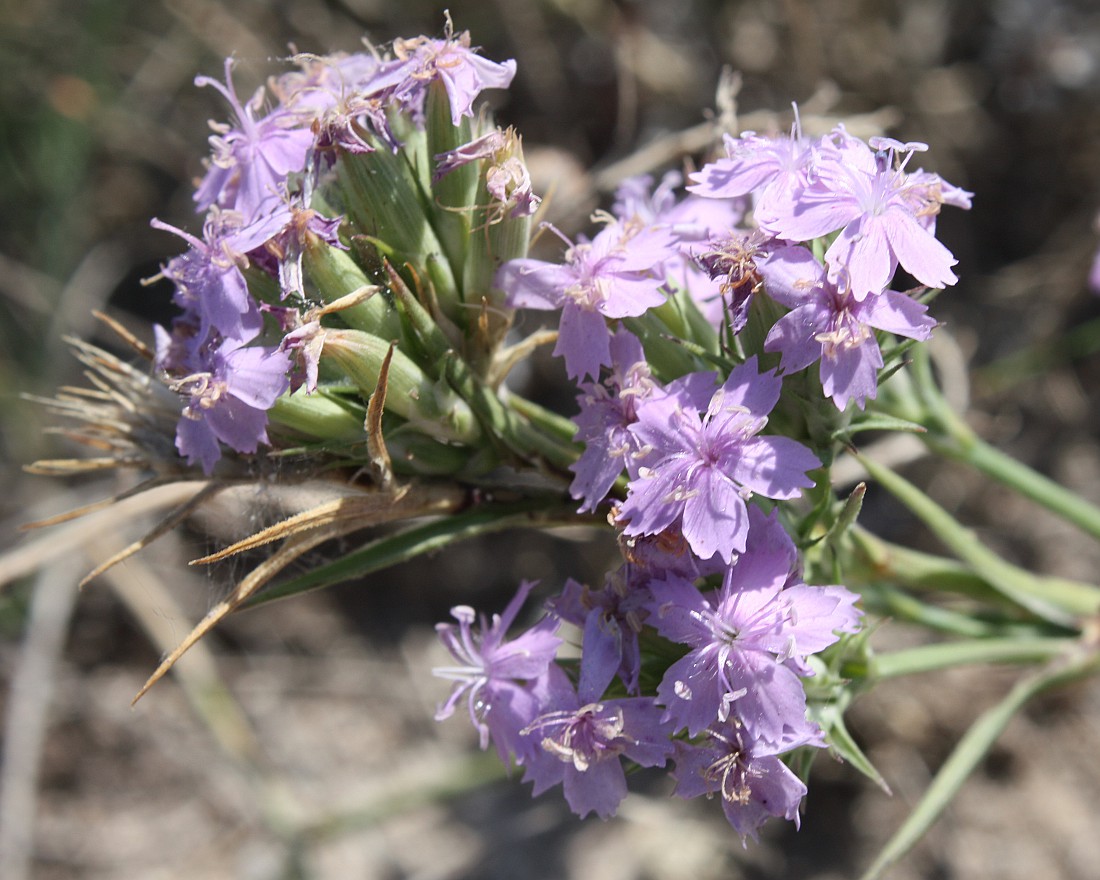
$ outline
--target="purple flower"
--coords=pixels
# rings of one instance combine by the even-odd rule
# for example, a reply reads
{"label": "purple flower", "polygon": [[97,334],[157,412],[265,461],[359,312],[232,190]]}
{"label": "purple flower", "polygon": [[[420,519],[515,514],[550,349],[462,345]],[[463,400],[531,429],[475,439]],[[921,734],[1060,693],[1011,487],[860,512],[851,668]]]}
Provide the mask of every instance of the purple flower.
{"label": "purple flower", "polygon": [[664,766],[673,751],[669,727],[661,722],[661,710],[652,699],[642,697],[597,701],[597,694],[574,691],[563,673],[552,677],[546,706],[523,732],[542,747],[527,762],[524,780],[534,782],[533,795],[538,795],[560,782],[571,809],[582,818],[593,810],[604,820],[613,815],[627,792],[626,777],[620,760],[623,756],[644,767]]}
{"label": "purple flower", "polygon": [[418,103],[422,102],[424,85],[434,79],[440,80],[446,90],[450,103],[453,123],[459,125],[463,116],[473,116],[473,102],[482,90],[489,88],[508,88],[515,74],[517,63],[513,60],[498,63],[477,55],[471,44],[469,32],[463,32],[454,37],[449,20],[445,39],[441,40],[424,37],[394,41],[394,52],[399,60],[414,59],[418,67],[407,80],[402,100],[415,114]]}
{"label": "purple flower", "polygon": [[259,89],[245,106],[240,103],[232,82],[232,58],[225,61],[226,86],[204,75],[194,79],[197,86],[212,86],[228,101],[236,118],[236,126],[210,123],[216,134],[209,138],[213,151],[210,168],[194,196],[198,210],[203,211],[214,205],[240,212],[248,223],[280,205],[287,192],[287,175],[305,170],[307,156],[313,144],[313,135],[309,128],[300,128],[298,118],[283,107],[257,119],[263,100],[263,87]]}
{"label": "purple flower", "polygon": [[176,285],[173,301],[189,316],[194,316],[197,331],[192,340],[192,351],[204,345],[214,331],[222,337],[244,343],[256,338],[263,326],[258,306],[251,296],[241,268],[248,265],[247,253],[261,246],[275,230],[264,220],[242,227],[240,214],[213,210],[204,224],[204,236],[201,240],[181,230],[155,219],[150,224],[155,228],[171,232],[183,238],[190,246],[188,251],[172,259],[163,267],[162,274]]}
{"label": "purple flower", "polygon": [[664,637],[690,647],[689,653],[668,668],[658,689],[658,701],[667,707],[666,718],[693,737],[717,720],[723,722],[735,713],[754,737],[773,744],[819,738],[806,718],[805,696],[799,676],[811,674],[805,659],[836,641],[838,632],[856,632],[860,612],[853,607],[858,597],[840,587],[815,587],[802,584],[797,575],[797,550],[773,513],[770,517],[752,507],[747,549],[727,570],[720,589],[707,597],[686,579],[671,577],[650,582],[653,600],[648,621]]}
{"label": "purple flower", "polygon": [[582,499],[581,511],[594,510],[606,496],[638,447],[628,427],[636,420],[637,403],[653,394],[658,386],[653,379],[640,342],[628,330],[620,329],[612,337],[609,345],[612,373],[601,383],[581,383],[577,400],[581,409],[575,420],[578,440],[584,442],[585,450],[575,464],[569,467],[576,474],[569,490],[574,498]]}
{"label": "purple flower", "polygon": [[719,793],[727,820],[742,837],[757,839],[757,831],[769,817],[782,817],[799,825],[799,806],[807,791],[806,785],[776,756],[796,745],[819,745],[815,742],[786,744],[779,746],[754,739],[734,717],[706,731],[706,741],[697,745],[678,743],[673,776],[677,782],[674,795],[686,799]]}
{"label": "purple flower", "polygon": [[938,289],[958,281],[951,268],[957,261],[920,220],[912,188],[927,186],[924,178],[913,182],[903,169],[912,151],[925,145],[906,144],[907,155],[895,168],[892,150],[880,157],[861,141],[838,129],[831,138],[823,140],[818,149],[811,183],[799,192],[794,210],[766,219],[766,227],[789,241],[807,241],[840,230],[839,234],[824,256],[832,274],[847,270],[852,294],[858,301],[885,289],[899,264],[921,283]]}
{"label": "purple flower", "polygon": [[645,572],[628,563],[608,575],[602,590],[593,590],[570,578],[566,582],[561,595],[551,603],[552,610],[562,619],[583,630],[579,691],[602,695],[617,673],[626,686],[628,693],[638,693],[641,658],[638,637],[648,613],[647,606],[651,598],[645,584],[649,581]]}
{"label": "purple flower", "polygon": [[668,254],[671,244],[667,231],[657,229],[637,231],[613,222],[603,228],[592,241],[569,245],[563,265],[531,259],[517,259],[505,263],[497,273],[495,285],[507,293],[508,307],[562,311],[555,354],[564,357],[567,373],[571,378],[596,377],[601,366],[611,364],[610,335],[605,319],[640,315],[666,299],[661,289],[665,279],[652,271]]}
{"label": "purple flower", "polygon": [[812,143],[801,135],[800,125],[796,122],[790,137],[776,137],[762,136],[750,131],[742,134],[740,138],[724,137],[728,156],[708,164],[693,176],[688,191],[707,198],[726,199],[752,195],[754,199],[754,216],[758,225],[765,226],[775,218],[790,212],[795,193],[805,185],[813,154]]}
{"label": "purple flower", "polygon": [[536,716],[544,699],[539,690],[547,686],[547,674],[562,639],[555,634],[560,622],[556,617],[547,616],[517,638],[506,642],[505,635],[536,582],[523,582],[502,615],[494,615],[491,622],[482,615],[480,633],[474,633],[475,612],[467,606],[457,606],[451,610],[459,625],[442,623],[435,626],[441,641],[461,665],[434,669],[432,673],[457,683],[447,701],[439,707],[435,717],[438,722],[451,716],[460,699],[465,696],[471,721],[479,733],[481,749],[487,748],[491,738],[503,762],[511,752],[520,764],[536,745],[521,737],[520,733]]}
{"label": "purple flower", "polygon": [[669,291],[686,290],[712,324],[719,325],[723,314],[721,286],[703,270],[694,258],[694,251],[707,240],[729,235],[743,213],[740,205],[732,200],[715,200],[692,195],[677,200],[675,192],[682,182],[682,176],[677,172],[668,172],[654,189],[653,179],[647,175],[628,179],[619,186],[611,212],[622,221],[665,227],[671,234],[675,248],[664,261],[663,271]]}
{"label": "purple flower", "polygon": [[191,464],[200,463],[205,473],[210,474],[221,453],[218,440],[241,453],[254,453],[260,443],[269,443],[266,432],[267,412],[289,385],[286,374],[290,366],[289,360],[283,352],[262,347],[242,347],[238,340],[226,340],[207,354],[200,369],[171,382],[171,388],[189,398],[177,427],[176,447]]}
{"label": "purple flower", "polygon": [[776,500],[798,497],[802,489],[814,484],[805,474],[821,463],[805,446],[787,437],[759,435],[767,423],[767,416],[779,399],[781,380],[771,371],[759,373],[755,356],[733,370],[722,387],[714,392],[702,413],[698,394],[670,394],[639,403],[637,422],[629,428],[648,454],[642,459],[638,477],[630,481],[620,517],[626,535],[654,534],[678,522],[694,553],[704,560],[718,553],[727,563],[745,548],[748,526],[746,501],[754,492]]}
{"label": "purple flower", "polygon": [[877,372],[884,364],[873,330],[877,329],[920,340],[928,339],[936,322],[926,314],[927,308],[902,293],[886,290],[860,301],[855,298],[845,284],[847,275],[842,272],[836,284],[828,278],[825,269],[806,248],[790,246],[775,252],[760,268],[766,283],[766,291],[772,298],[792,310],[773,325],[765,341],[765,351],[782,353],[780,369],[785,373],[798,372],[820,359],[820,375],[824,393],[843,411],[851,399],[862,409],[867,398],[874,398],[877,393]]}

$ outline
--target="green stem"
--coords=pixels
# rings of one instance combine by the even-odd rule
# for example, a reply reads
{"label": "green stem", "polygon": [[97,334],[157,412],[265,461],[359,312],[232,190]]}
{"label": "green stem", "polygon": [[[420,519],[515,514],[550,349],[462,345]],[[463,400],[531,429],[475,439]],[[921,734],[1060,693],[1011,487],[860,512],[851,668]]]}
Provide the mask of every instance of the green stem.
{"label": "green stem", "polygon": [[1100,588],[1070,581],[1058,581],[1059,589],[1051,589],[1051,583],[1009,563],[980,543],[971,530],[965,527],[918,488],[884,465],[862,455],[857,455],[869,474],[908,508],[960,559],[966,563],[996,590],[1023,608],[1048,621],[1072,628],[1078,628],[1077,619],[1094,615],[1100,607]]}
{"label": "green stem", "polygon": [[971,568],[953,559],[922,552],[886,541],[856,523],[848,534],[855,552],[849,555],[850,562],[845,573],[848,585],[857,587],[862,583],[886,582],[899,584],[911,590],[953,593],[974,598],[986,602],[998,600],[999,595],[984,579]]}
{"label": "green stem", "polygon": [[1040,504],[1095,538],[1100,538],[1100,509],[1054,481],[1002,452],[977,436],[971,429],[952,414],[952,423],[949,427],[950,434],[947,438],[932,432],[919,436],[922,441],[938,454],[970,465],[986,475]]}
{"label": "green stem", "polygon": [[537,455],[559,471],[566,472],[579,456],[579,449],[571,442],[566,443],[553,434],[544,433],[517,412],[505,405],[495,391],[486,386],[455,352],[445,363],[444,373],[449,383],[468,404],[488,432],[499,438],[512,453],[525,460]]}
{"label": "green stem", "polygon": [[912,371],[914,390],[923,403],[928,418],[919,419],[928,429],[928,433],[918,436],[934,453],[965,463],[1045,507],[1094,537],[1100,538],[1100,509],[1054,481],[1002,452],[981,439],[947,403],[935,382],[927,352],[918,346],[913,352]]}
{"label": "green stem", "polygon": [[1002,639],[987,639],[931,644],[874,656],[871,666],[871,676],[881,680],[970,664],[989,663],[1030,663],[1047,661],[1064,654],[1077,642],[1073,639],[1054,638],[1020,639],[1006,638]]}
{"label": "green stem", "polygon": [[1030,700],[1047,689],[1081,679],[1096,672],[1100,656],[1094,649],[1078,651],[1051,665],[1019,680],[1008,695],[1002,701],[979,717],[966,733],[938,772],[915,809],[886,845],[870,867],[862,876],[861,880],[877,880],[921,838],[939,817],[970,774],[984,757],[1018,711]]}
{"label": "green stem", "polygon": [[509,394],[506,399],[509,406],[525,417],[534,425],[540,429],[567,442],[572,442],[577,430],[576,425],[570,420],[527,399],[515,394]]}
{"label": "green stem", "polygon": [[1050,630],[1039,625],[1023,623],[1003,616],[995,619],[987,619],[988,615],[978,618],[973,608],[961,610],[934,605],[921,600],[909,593],[885,584],[876,584],[860,588],[865,609],[878,616],[913,624],[926,629],[961,638],[983,639],[997,637],[1041,637],[1049,634]]}

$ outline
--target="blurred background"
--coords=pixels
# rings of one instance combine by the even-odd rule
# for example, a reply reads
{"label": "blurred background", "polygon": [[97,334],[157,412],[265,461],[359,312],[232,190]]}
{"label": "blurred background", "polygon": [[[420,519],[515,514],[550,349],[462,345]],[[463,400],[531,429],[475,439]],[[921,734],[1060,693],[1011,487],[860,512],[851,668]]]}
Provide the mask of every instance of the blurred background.
{"label": "blurred background", "polygon": [[[844,878],[856,875],[901,821],[970,719],[1005,693],[1012,673],[984,668],[892,683],[857,702],[850,726],[894,789],[892,798],[828,758],[818,760],[801,828],[768,827],[760,844],[743,849],[715,803],[670,803],[666,778],[643,775],[615,821],[575,821],[555,792],[533,802],[518,781],[471,782],[493,772],[462,720],[436,726],[431,713],[448,688],[428,671],[443,660],[430,627],[458,602],[498,611],[522,578],[598,578],[614,550],[585,536],[500,536],[354,584],[233,617],[133,710],[129,702],[159,659],[232,584],[234,565],[201,573],[184,562],[215,547],[199,527],[180,530],[77,594],[78,577],[150,526],[137,514],[24,536],[18,526],[125,488],[102,478],[61,482],[21,473],[32,459],[74,454],[62,437],[42,433],[54,420],[26,398],[81,379],[65,335],[115,344],[90,314],[101,308],[148,340],[150,322],[170,318],[167,285],[142,285],[180,245],[148,225],[151,216],[197,232],[190,192],[206,151],[207,119],[225,120],[228,110],[213,90],[193,87],[196,73],[220,77],[224,56],[235,55],[237,91],[248,96],[293,50],[323,53],[443,31],[443,6],[418,0],[1,0],[0,29],[0,516],[0,575],[0,680],[5,721],[0,789],[0,877],[21,878],[651,878]],[[925,166],[976,194],[972,212],[945,211],[939,235],[958,258],[960,283],[935,302],[957,362],[948,389],[984,437],[1100,503],[1099,301],[1085,285],[1100,236],[1100,14],[1092,0],[816,0],[618,0],[454,0],[449,12],[489,58],[519,60],[512,90],[491,96],[499,120],[521,132],[536,184],[565,232],[579,231],[641,147],[652,147],[651,172],[680,166],[679,150],[696,151],[723,66],[741,73],[738,111],[755,125],[789,127],[792,100],[807,114],[856,120],[931,146]],[[1019,718],[931,835],[892,878],[1093,878],[1099,861],[1100,766],[1095,759],[1100,697],[1094,684],[1044,697]],[[1095,581],[1100,552],[1072,529],[951,466],[915,460],[904,471],[1002,553],[1044,572]],[[880,532],[936,548],[911,522],[872,493],[863,521]],[[885,649],[912,637],[887,621],[874,638]],[[532,381],[552,383],[560,365],[548,364]]]}

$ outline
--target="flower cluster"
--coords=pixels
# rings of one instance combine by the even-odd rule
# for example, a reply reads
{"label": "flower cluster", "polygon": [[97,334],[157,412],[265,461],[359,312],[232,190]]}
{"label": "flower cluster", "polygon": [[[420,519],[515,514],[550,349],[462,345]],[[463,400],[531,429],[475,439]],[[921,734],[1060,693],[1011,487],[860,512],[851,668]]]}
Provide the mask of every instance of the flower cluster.
{"label": "flower cluster", "polygon": [[[571,492],[584,513],[606,504],[624,559],[598,590],[569,581],[534,628],[509,643],[501,642],[501,619],[474,633],[472,611],[456,607],[460,637],[450,623],[439,626],[445,643],[466,665],[439,673],[461,681],[440,716],[448,715],[458,694],[469,691],[474,724],[533,781],[536,794],[560,782],[574,812],[611,816],[626,793],[623,761],[646,767],[673,765],[678,797],[719,794],[728,820],[742,836],[753,836],[770,815],[796,821],[805,786],[781,758],[795,749],[827,746],[826,732],[811,719],[805,684],[819,667],[810,659],[860,627],[857,597],[842,586],[805,584],[802,557],[785,524],[812,523],[799,499],[820,481],[830,442],[808,427],[826,406],[842,420],[877,396],[884,345],[895,335],[925,341],[935,324],[917,298],[888,288],[899,267],[927,288],[954,284],[954,257],[934,236],[936,215],[945,203],[967,208],[970,197],[933,174],[906,168],[923,145],[878,138],[865,143],[840,127],[812,141],[796,128],[791,136],[726,138],[726,155],[696,173],[685,197],[676,198],[677,177],[627,180],[594,238],[567,242],[562,264],[523,258],[506,263],[495,277],[509,307],[561,311],[556,352],[579,387],[577,437],[585,447],[574,465]],[[559,621],[573,625],[580,634],[580,661],[557,660]],[[786,378],[820,361],[820,380],[788,393]],[[784,421],[778,432],[770,424],[778,409]]]}
{"label": "flower cluster", "polygon": [[[436,717],[447,718],[464,694],[484,748],[491,739],[501,756],[522,765],[536,795],[560,782],[570,807],[580,815],[612,816],[627,792],[623,760],[648,768],[674,763],[677,795],[720,794],[727,817],[741,835],[753,836],[770,815],[796,820],[805,787],[778,757],[802,746],[824,746],[822,731],[808,718],[803,679],[814,674],[808,659],[860,626],[855,595],[840,586],[809,586],[802,581],[796,548],[776,516],[752,506],[747,514],[747,543],[733,565],[715,556],[704,563],[666,540],[620,566],[597,591],[571,580],[536,625],[507,642],[502,637],[532,587],[526,583],[502,616],[473,629],[474,613],[464,606],[452,610],[458,624],[439,624],[439,634],[460,665],[435,672],[458,683]],[[556,632],[565,621],[581,632],[581,657],[572,676],[565,672],[566,661],[554,662],[563,639]],[[654,685],[642,669],[642,654],[653,654],[659,642],[664,656],[677,656]]]}
{"label": "flower cluster", "polygon": [[[461,604],[437,631],[457,664],[435,672],[456,684],[436,715],[443,720],[464,703],[482,745],[521,767],[537,794],[560,784],[573,811],[611,817],[627,793],[626,767],[670,767],[677,797],[719,796],[731,826],[751,838],[769,816],[797,821],[805,788],[792,756],[837,744],[823,708],[844,684],[827,662],[860,627],[862,612],[826,552],[846,525],[829,483],[829,464],[908,342],[928,339],[935,325],[918,291],[890,289],[899,269],[926,289],[955,284],[953,255],[934,236],[942,206],[969,207],[969,194],[910,164],[925,145],[878,137],[865,142],[839,126],[817,138],[749,133],[725,139],[725,156],[701,167],[681,194],[681,174],[625,180],[592,236],[566,237],[559,263],[527,257],[533,215],[539,208],[517,134],[472,109],[483,89],[508,87],[516,65],[484,59],[448,25],[444,38],[397,39],[386,51],[296,58],[297,66],[241,102],[227,61],[224,84],[200,76],[228,102],[233,121],[215,125],[207,169],[194,195],[203,218],[202,237],[153,221],[184,239],[188,249],[162,267],[182,314],[156,333],[155,368],[180,402],[174,443],[181,456],[210,476],[223,458],[254,460],[268,444],[305,459],[310,476],[339,474],[342,502],[299,515],[241,545],[317,532],[284,548],[280,564],[331,536],[428,514],[506,516],[492,495],[521,496],[524,514],[549,506],[613,532],[619,552],[611,571],[595,587],[569,579],[532,628],[510,634],[535,584],[525,582],[502,614],[487,620]],[[579,411],[571,423],[517,396],[504,382],[510,368],[546,335],[504,345],[517,308],[559,312],[555,350],[576,388]],[[411,546],[437,547],[436,536],[376,554],[401,559]],[[253,590],[279,567],[275,563],[250,582]],[[580,659],[564,651],[572,627]]]}
{"label": "flower cluster", "polygon": [[[374,51],[348,55],[298,57],[299,70],[278,77],[243,104],[233,84],[233,61],[226,61],[224,84],[200,75],[195,84],[217,90],[229,105],[232,121],[214,124],[207,170],[193,195],[197,209],[206,215],[201,239],[155,220],[153,225],[180,235],[189,249],[163,266],[162,275],[175,285],[175,301],[182,311],[169,329],[157,328],[156,366],[185,400],[175,442],[181,455],[210,474],[222,454],[221,443],[239,453],[252,453],[268,441],[269,412],[283,393],[304,383],[314,391],[324,344],[314,318],[319,299],[369,290],[368,278],[342,254],[354,235],[377,234],[381,218],[337,192],[334,183],[339,177],[365,176],[355,160],[377,152],[436,168],[436,182],[469,162],[475,187],[480,173],[485,180],[480,196],[472,192],[453,209],[463,211],[472,200],[493,224],[507,218],[526,219],[536,207],[517,137],[492,130],[478,140],[492,139],[492,149],[469,152],[457,161],[457,142],[471,139],[474,101],[483,89],[507,87],[515,72],[515,62],[494,63],[476,54],[466,33],[454,35],[449,28],[445,39],[396,40],[390,57]],[[436,103],[443,108],[445,137],[436,139],[440,156],[427,156],[424,133]],[[392,329],[383,322],[348,308],[343,316],[349,326],[386,338]],[[417,189],[401,178],[384,182],[388,198],[417,198]],[[423,230],[399,227],[391,238],[402,244]],[[445,244],[420,237],[425,253],[442,252]],[[382,256],[407,257],[415,248],[407,247]],[[342,275],[336,284],[323,284],[323,273]]]}

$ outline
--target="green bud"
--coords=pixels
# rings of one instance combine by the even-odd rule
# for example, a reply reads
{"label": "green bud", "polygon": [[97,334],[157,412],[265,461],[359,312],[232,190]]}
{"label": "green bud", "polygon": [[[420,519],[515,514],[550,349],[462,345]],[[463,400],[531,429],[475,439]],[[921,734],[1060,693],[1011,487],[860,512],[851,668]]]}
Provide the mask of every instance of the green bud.
{"label": "green bud", "polygon": [[[434,381],[400,349],[395,349],[391,360],[387,379],[386,410],[401,416],[421,432],[442,442],[476,443],[481,434],[478,423],[467,404],[445,383]],[[322,359],[335,362],[359,388],[364,398],[368,398],[377,388],[382,365],[390,348],[390,342],[362,331],[337,329],[325,331]]]}
{"label": "green bud", "polygon": [[436,264],[432,276],[438,299],[452,321],[458,317],[460,295],[454,273],[431,221],[434,212],[428,195],[421,187],[418,169],[410,164],[404,150],[395,154],[382,143],[373,152],[361,154],[342,154],[336,164],[337,179],[344,192],[344,202],[341,207],[348,217],[354,232],[370,240],[380,257],[387,257],[397,268],[409,263],[420,271],[430,262]]}
{"label": "green bud", "polygon": [[[438,179],[430,182],[430,188],[433,198],[434,221],[437,232],[456,275],[461,276],[466,256],[471,224],[471,211],[478,183],[478,170],[475,162],[456,167]],[[464,116],[457,127],[452,120],[450,100],[442,81],[437,79],[430,84],[426,100],[425,123],[430,170],[434,177],[436,170],[436,156],[453,150],[470,142],[474,137],[470,120]]]}
{"label": "green bud", "polygon": [[346,441],[364,438],[363,417],[352,408],[329,397],[320,391],[309,394],[302,388],[294,393],[279,398],[268,414],[272,423],[318,440]]}
{"label": "green bud", "polygon": [[[304,275],[322,301],[328,305],[349,294],[370,286],[370,282],[364,272],[347,251],[332,247],[316,236],[309,234],[303,257]],[[348,327],[368,332],[383,338],[402,338],[402,325],[396,309],[379,293],[358,304],[341,310],[336,314]]]}

